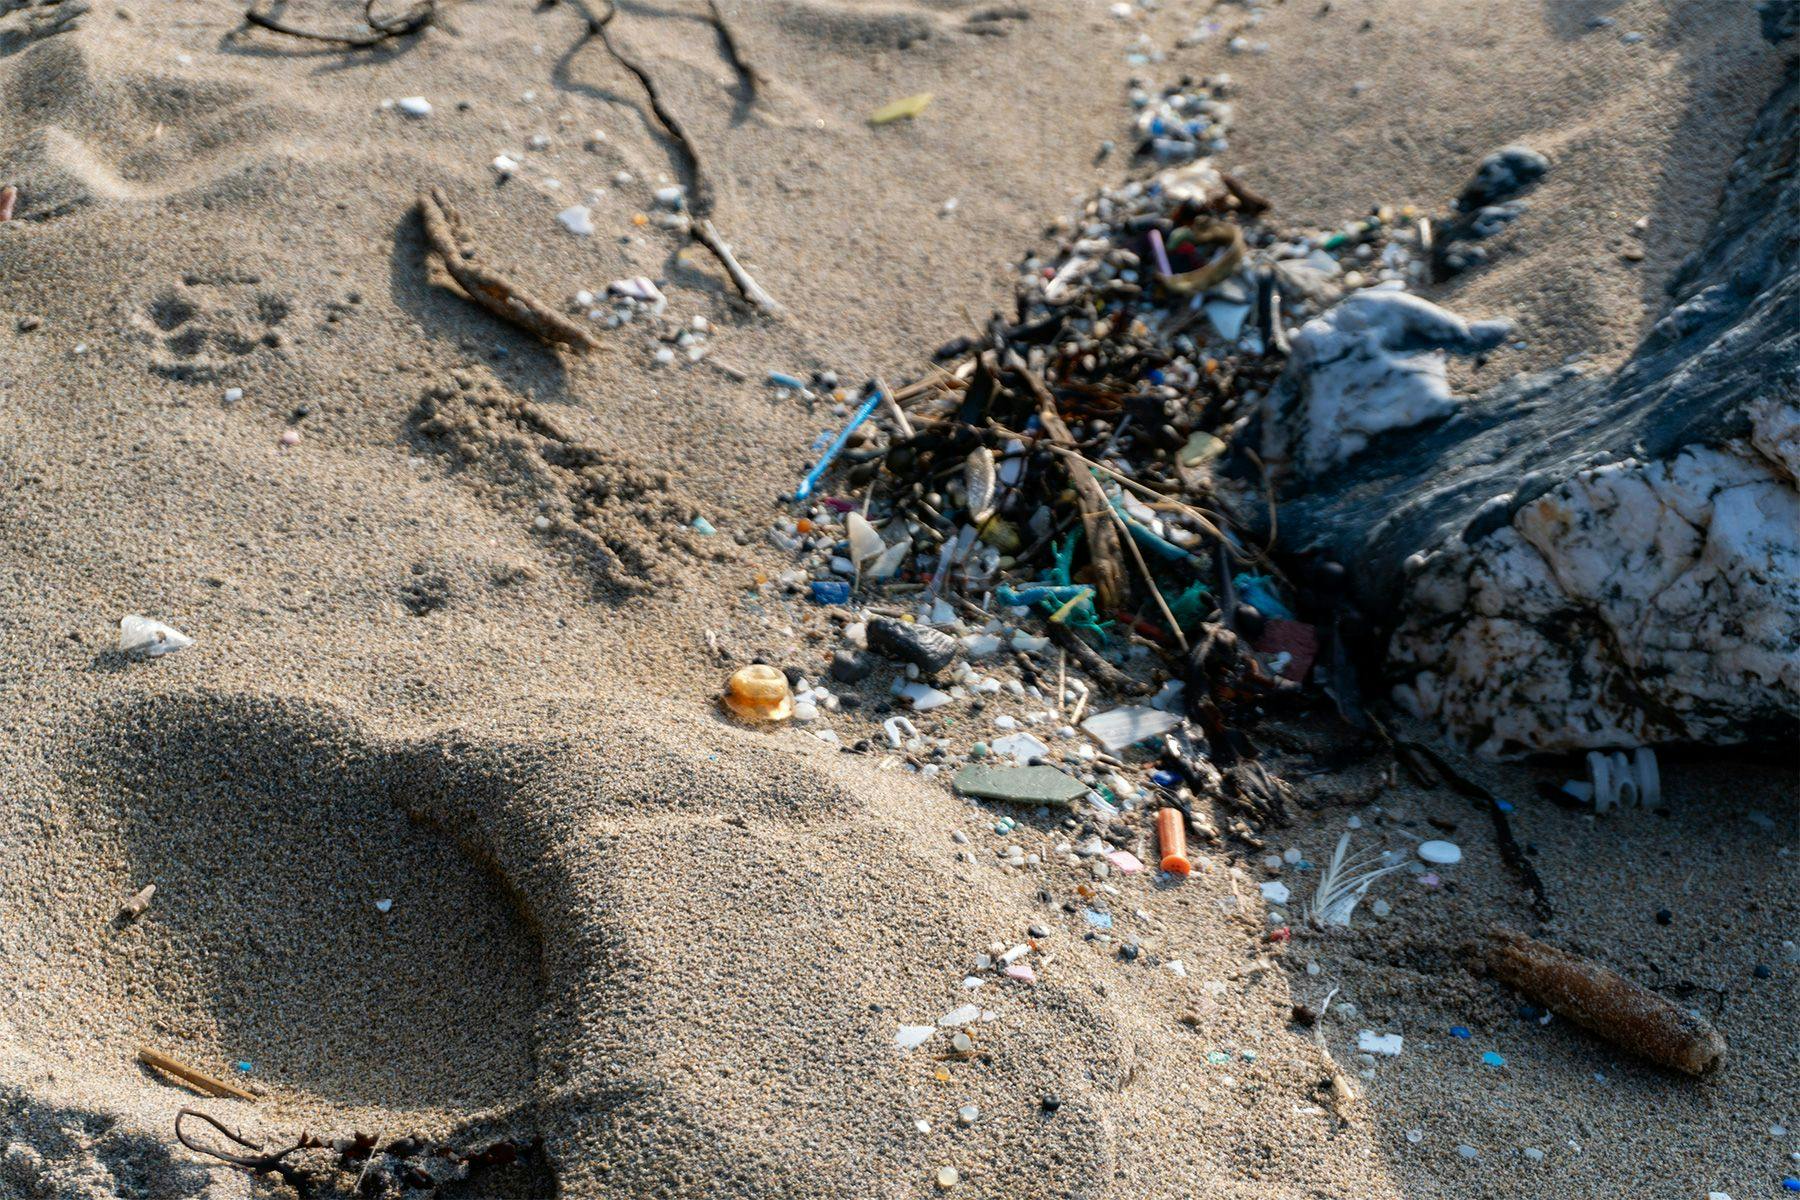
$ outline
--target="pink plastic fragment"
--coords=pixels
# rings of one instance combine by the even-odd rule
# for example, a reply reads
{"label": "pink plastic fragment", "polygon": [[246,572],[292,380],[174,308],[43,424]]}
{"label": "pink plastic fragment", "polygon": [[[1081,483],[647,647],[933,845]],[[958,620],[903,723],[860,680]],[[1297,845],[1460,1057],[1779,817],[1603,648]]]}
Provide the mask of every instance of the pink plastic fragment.
{"label": "pink plastic fragment", "polygon": [[1441,878],[1434,872],[1428,872],[1418,876],[1417,880],[1420,885],[1429,889],[1435,889],[1441,886]]}
{"label": "pink plastic fragment", "polygon": [[1143,863],[1130,852],[1122,850],[1114,850],[1107,853],[1106,857],[1114,867],[1124,874],[1131,874],[1143,869]]}
{"label": "pink plastic fragment", "polygon": [[1026,963],[1016,963],[1006,968],[1005,974],[1009,978],[1029,983],[1036,982],[1035,971]]}

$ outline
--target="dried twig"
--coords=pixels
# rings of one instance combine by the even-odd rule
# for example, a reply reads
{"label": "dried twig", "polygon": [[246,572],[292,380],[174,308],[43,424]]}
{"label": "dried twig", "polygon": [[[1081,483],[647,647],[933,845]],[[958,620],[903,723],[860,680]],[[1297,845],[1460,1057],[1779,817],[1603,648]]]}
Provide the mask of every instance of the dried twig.
{"label": "dried twig", "polygon": [[1546,1008],[1621,1047],[1661,1065],[1698,1077],[1721,1068],[1728,1047],[1723,1037],[1710,1023],[1609,969],[1508,929],[1491,930],[1486,964],[1496,976]]}
{"label": "dried twig", "polygon": [[[1083,524],[1101,609],[1109,612],[1122,607],[1125,599],[1125,570],[1119,531],[1113,526],[1111,504],[1098,483],[1088,471],[1070,468],[1067,475],[1081,502]],[[1023,381],[1037,402],[1038,416],[1050,441],[1073,451],[1077,442],[1060,414],[1055,398],[1041,378],[1013,351],[1008,351],[1007,367],[1011,373]]]}
{"label": "dried twig", "polygon": [[257,1098],[251,1093],[200,1071],[149,1047],[140,1047],[136,1056],[139,1062],[176,1077],[200,1089],[216,1096],[253,1101]]}
{"label": "dried twig", "polygon": [[190,1118],[205,1122],[233,1143],[250,1150],[262,1151],[261,1145],[228,1128],[211,1116],[198,1110],[183,1108],[176,1115],[174,1131],[177,1141],[190,1150],[245,1169],[256,1175],[274,1173],[304,1196],[308,1175],[302,1170],[284,1160],[298,1150],[319,1147],[320,1143],[304,1132],[296,1143],[279,1151],[243,1154],[210,1146],[192,1139],[183,1128],[183,1121]]}
{"label": "dried twig", "polygon": [[1186,638],[1151,573],[1143,556],[1134,539],[1130,535],[1123,518],[1109,505],[1107,511],[1125,547],[1131,556],[1177,642],[1180,650],[1185,655],[1189,649]]}
{"label": "dried twig", "polygon": [[248,24],[287,36],[341,45],[352,48],[369,48],[387,41],[420,32],[434,21],[437,13],[437,0],[420,0],[404,13],[394,18],[378,18],[374,12],[375,0],[364,0],[364,22],[370,32],[340,34],[310,30],[289,25],[254,5],[245,11],[244,18]]}
{"label": "dried twig", "polygon": [[461,221],[440,187],[433,189],[419,198],[418,205],[427,241],[452,278],[472,300],[497,315],[533,333],[546,342],[562,344],[581,351],[599,348],[600,344],[586,329],[548,307],[491,269],[474,262],[463,243]]}
{"label": "dried twig", "polygon": [[[678,118],[667,108],[651,74],[640,64],[622,52],[613,41],[608,28],[618,12],[611,0],[605,0],[603,15],[596,17],[582,5],[588,24],[587,36],[597,37],[610,56],[637,80],[644,92],[652,112],[674,146],[690,215],[690,236],[716,257],[742,295],[761,311],[772,314],[780,312],[782,307],[747,273],[710,221],[714,199],[710,183],[702,170],[697,150]],[[738,56],[735,45],[720,18],[716,24],[740,73],[754,80]]]}

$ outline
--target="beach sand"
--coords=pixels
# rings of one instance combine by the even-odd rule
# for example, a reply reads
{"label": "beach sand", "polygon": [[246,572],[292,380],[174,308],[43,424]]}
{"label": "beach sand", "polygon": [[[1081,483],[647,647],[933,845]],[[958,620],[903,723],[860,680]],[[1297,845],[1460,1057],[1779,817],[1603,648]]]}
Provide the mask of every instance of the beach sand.
{"label": "beach sand", "polygon": [[[1781,70],[1747,3],[1295,1],[1266,10],[1170,1],[1153,13],[1064,0],[1013,10],[951,0],[721,2],[760,88],[750,101],[701,3],[622,4],[610,35],[649,68],[702,155],[722,233],[787,313],[745,315],[713,260],[639,214],[679,170],[641,95],[569,3],[449,2],[425,34],[361,53],[244,30],[230,3],[104,3],[55,33],[31,9],[0,16],[0,181],[21,188],[17,220],[0,226],[0,508],[10,540],[0,584],[0,1094],[0,1197],[276,1195],[174,1144],[174,1112],[192,1104],[272,1141],[294,1131],[544,1141],[547,1160],[460,1193],[531,1196],[915,1196],[954,1166],[957,1196],[1744,1197],[1776,1194],[1800,1125],[1796,977],[1780,943],[1800,936],[1793,766],[1698,755],[1665,763],[1669,814],[1575,815],[1537,796],[1572,765],[1469,767],[1513,803],[1556,912],[1537,924],[1476,809],[1450,792],[1378,787],[1372,768],[1319,769],[1302,726],[1274,762],[1310,805],[1267,843],[1322,861],[1353,814],[1369,849],[1447,835],[1467,854],[1433,891],[1403,876],[1377,885],[1392,915],[1271,946],[1257,890],[1263,851],[1225,842],[1183,887],[1132,876],[1114,906],[1145,949],[1128,964],[1062,906],[1085,871],[1002,869],[996,845],[1048,853],[1069,831],[1029,814],[1011,835],[938,782],[831,749],[799,729],[748,730],[716,710],[724,676],[756,654],[817,673],[833,648],[819,611],[754,580],[787,565],[765,535],[833,417],[762,386],[766,370],[914,378],[935,346],[1009,304],[1013,265],[1084,193],[1129,173],[1127,84],[1229,71],[1238,111],[1229,165],[1295,221],[1331,226],[1387,202],[1441,211],[1487,151],[1520,140],[1551,155],[1553,172],[1483,268],[1432,295],[1467,316],[1516,319],[1525,347],[1496,356],[1472,384],[1580,354],[1615,364],[1658,313],[1662,283],[1702,235],[1744,131]],[[1732,1043],[1726,1070],[1703,1082],[1668,1076],[1563,1025],[1521,1020],[1516,997],[1472,970],[1466,946],[1499,922],[1591,954],[1707,1013]],[[553,304],[637,273],[665,280],[673,314],[710,321],[713,363],[658,365],[644,328],[598,329],[602,352],[557,355],[448,290],[428,266],[414,199],[443,186],[488,262]],[[1328,1018],[1327,1040],[1364,1095],[1340,1114],[1320,1101],[1325,1059],[1289,1013],[1335,985],[1358,1012]],[[143,1045],[266,1091],[257,1103],[203,1100],[136,1065]],[[998,1015],[971,1028],[980,1056],[943,1062],[950,1031],[903,1055],[893,1036],[973,1000]],[[1036,983],[963,987],[976,957],[1037,924]],[[172,622],[196,645],[154,662],[119,657],[115,622],[130,611]],[[1403,1054],[1359,1077],[1358,1030],[1403,1033]],[[936,98],[916,120],[871,128],[879,104],[925,90]],[[352,25],[360,5],[304,3],[287,20]],[[589,203],[595,234],[568,234],[556,214]],[[147,881],[157,896],[135,923],[114,916]],[[1151,66],[1127,61],[1140,34],[1168,55]]]}

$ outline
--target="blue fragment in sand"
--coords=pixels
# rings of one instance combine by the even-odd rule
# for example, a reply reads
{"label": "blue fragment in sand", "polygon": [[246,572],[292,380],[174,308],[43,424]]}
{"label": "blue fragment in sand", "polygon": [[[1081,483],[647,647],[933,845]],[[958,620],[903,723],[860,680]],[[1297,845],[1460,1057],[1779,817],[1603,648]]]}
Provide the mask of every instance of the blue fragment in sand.
{"label": "blue fragment in sand", "polygon": [[1471,1031],[1466,1027],[1458,1025],[1450,1027],[1449,1031],[1452,1036],[1461,1039],[1466,1040],[1472,1037]]}
{"label": "blue fragment in sand", "polygon": [[817,580],[810,583],[811,594],[814,602],[823,605],[845,605],[850,599],[850,586],[848,582],[840,580]]}
{"label": "blue fragment in sand", "polygon": [[1159,786],[1167,788],[1177,787],[1181,781],[1181,777],[1175,772],[1160,769],[1152,771],[1150,777],[1153,782]]}
{"label": "blue fragment in sand", "polygon": [[703,516],[696,516],[691,525],[700,535],[710,536],[717,533],[716,527]]}
{"label": "blue fragment in sand", "polygon": [[1243,573],[1234,577],[1233,582],[1241,600],[1255,608],[1266,618],[1285,620],[1294,620],[1294,614],[1276,594],[1270,577]]}
{"label": "blue fragment in sand", "polygon": [[796,391],[804,390],[805,384],[795,376],[776,371],[770,371],[767,378],[770,385]]}
{"label": "blue fragment in sand", "polygon": [[1482,1054],[1482,1061],[1486,1064],[1493,1067],[1500,1067],[1505,1065],[1505,1060],[1503,1056],[1493,1051],[1489,1051]]}
{"label": "blue fragment in sand", "polygon": [[1109,913],[1085,908],[1082,913],[1089,924],[1100,929],[1111,929],[1113,925],[1113,916]]}

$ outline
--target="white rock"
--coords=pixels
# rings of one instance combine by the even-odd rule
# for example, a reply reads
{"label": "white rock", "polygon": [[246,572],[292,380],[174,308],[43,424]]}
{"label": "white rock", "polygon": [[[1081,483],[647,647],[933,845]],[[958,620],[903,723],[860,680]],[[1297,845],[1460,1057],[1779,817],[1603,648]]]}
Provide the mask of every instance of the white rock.
{"label": "white rock", "polygon": [[422,118],[428,116],[432,111],[432,106],[423,96],[401,98],[398,102],[398,106],[402,112],[411,117]]}
{"label": "white rock", "polygon": [[1279,905],[1288,903],[1291,893],[1289,888],[1283,883],[1279,881],[1270,881],[1260,884],[1260,891],[1266,902]]}
{"label": "white rock", "polygon": [[669,186],[655,190],[654,199],[657,204],[672,210],[681,208],[683,204],[685,193],[683,188],[679,186]]}
{"label": "white rock", "polygon": [[585,205],[574,205],[558,213],[557,219],[570,233],[580,236],[588,236],[594,232],[591,210]]}
{"label": "white rock", "polygon": [[503,175],[510,175],[519,169],[520,163],[515,159],[505,154],[499,154],[492,161],[492,168]]}
{"label": "white rock", "polygon": [[947,1028],[954,1028],[969,1024],[979,1019],[982,1011],[977,1005],[966,1004],[956,1008],[938,1019],[938,1025]]}
{"label": "white rock", "polygon": [[1370,1030],[1361,1030],[1358,1035],[1357,1044],[1359,1051],[1370,1054],[1388,1056],[1398,1056],[1402,1051],[1403,1039],[1402,1035],[1395,1033],[1377,1034]]}
{"label": "white rock", "polygon": [[119,652],[147,657],[158,657],[185,649],[193,644],[192,639],[171,626],[138,614],[130,614],[119,620]]}
{"label": "white rock", "polygon": [[1451,842],[1439,840],[1431,840],[1420,844],[1416,850],[1421,860],[1434,865],[1453,865],[1458,863],[1464,858],[1460,847]]}

